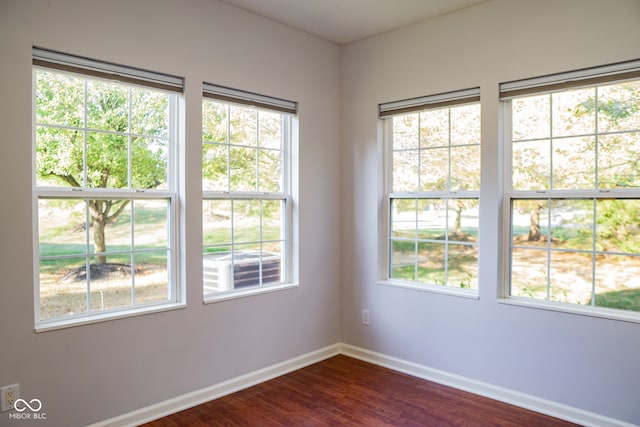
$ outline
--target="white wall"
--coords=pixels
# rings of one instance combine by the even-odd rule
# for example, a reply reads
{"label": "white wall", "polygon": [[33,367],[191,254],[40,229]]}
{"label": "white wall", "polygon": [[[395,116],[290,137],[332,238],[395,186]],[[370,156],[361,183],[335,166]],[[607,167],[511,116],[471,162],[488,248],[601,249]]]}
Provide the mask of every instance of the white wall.
{"label": "white wall", "polygon": [[[99,421],[190,392],[340,341],[341,314],[340,309],[340,50],[337,46],[213,0],[28,0],[1,0],[0,5],[0,179],[3,190],[0,221],[0,386],[19,382],[22,397],[42,400],[49,426],[78,426]],[[184,309],[35,334],[33,329],[31,165],[31,49],[33,45],[186,77],[186,150],[185,249],[188,307]],[[201,303],[201,210],[199,177],[201,125],[199,118],[202,80],[300,102],[300,288],[207,305]],[[0,425],[9,422],[6,412],[1,414]]]}
{"label": "white wall", "polygon": [[[343,147],[343,342],[453,373],[626,421],[640,424],[638,385],[640,378],[640,324],[498,304],[499,213],[501,180],[497,90],[500,82],[640,58],[640,2],[636,0],[496,0],[449,15],[443,16],[346,46],[342,51]],[[476,300],[377,285],[378,243],[377,239],[381,205],[381,140],[378,132],[377,103],[481,86],[482,104],[482,172],[480,238],[480,300]],[[360,325],[360,309],[369,308],[371,326]]]}

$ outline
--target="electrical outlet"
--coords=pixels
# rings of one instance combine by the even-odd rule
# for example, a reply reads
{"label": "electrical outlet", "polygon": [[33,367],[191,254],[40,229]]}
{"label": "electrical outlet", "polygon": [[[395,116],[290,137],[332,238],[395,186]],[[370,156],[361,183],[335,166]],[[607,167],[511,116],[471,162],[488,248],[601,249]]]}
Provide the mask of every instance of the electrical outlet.
{"label": "electrical outlet", "polygon": [[10,411],[14,409],[15,402],[19,397],[19,384],[14,384],[0,388],[0,412]]}
{"label": "electrical outlet", "polygon": [[363,309],[362,312],[362,324],[365,325],[370,325],[370,313],[368,309]]}

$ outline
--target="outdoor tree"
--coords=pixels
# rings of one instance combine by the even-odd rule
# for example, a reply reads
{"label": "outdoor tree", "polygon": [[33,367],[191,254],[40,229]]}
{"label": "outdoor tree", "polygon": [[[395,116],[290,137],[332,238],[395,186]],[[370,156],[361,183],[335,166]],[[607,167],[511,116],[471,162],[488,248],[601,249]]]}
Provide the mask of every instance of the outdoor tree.
{"label": "outdoor tree", "polygon": [[[97,80],[87,80],[72,76],[38,70],[36,77],[36,119],[37,123],[36,162],[38,185],[57,185],[79,188],[115,189],[120,188],[150,189],[166,184],[167,166],[167,117],[168,97],[164,93]],[[96,253],[105,253],[107,245],[105,233],[107,225],[114,222],[127,208],[129,199],[106,199],[88,200],[95,248]],[[98,255],[95,263],[106,263],[106,255]]]}

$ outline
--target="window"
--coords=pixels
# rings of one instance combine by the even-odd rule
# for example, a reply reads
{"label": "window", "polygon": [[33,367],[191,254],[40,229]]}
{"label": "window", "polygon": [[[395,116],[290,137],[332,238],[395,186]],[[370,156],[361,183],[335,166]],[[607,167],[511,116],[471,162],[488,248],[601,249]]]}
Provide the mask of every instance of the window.
{"label": "window", "polygon": [[388,279],[393,282],[419,286],[438,285],[447,289],[457,288],[477,290],[478,284],[478,229],[480,178],[480,115],[479,88],[403,101],[381,104],[380,117],[385,118],[387,147],[386,204],[388,211],[388,223],[386,235]]}
{"label": "window", "polygon": [[504,101],[509,153],[505,202],[509,224],[509,295],[514,299],[561,303],[565,306],[588,306],[590,311],[608,308],[640,312],[640,61],[592,69],[502,84],[501,94]]}
{"label": "window", "polygon": [[175,209],[177,205],[175,163],[178,97],[182,87],[181,79],[34,48],[33,54],[34,206],[37,211],[34,221],[37,253],[35,269],[36,325],[43,328],[56,324],[75,323],[160,308],[180,301],[176,270]]}
{"label": "window", "polygon": [[205,84],[203,104],[202,162],[203,192],[203,291],[205,296],[236,295],[257,292],[292,283],[291,227],[292,223],[292,138],[296,103],[213,85]]}

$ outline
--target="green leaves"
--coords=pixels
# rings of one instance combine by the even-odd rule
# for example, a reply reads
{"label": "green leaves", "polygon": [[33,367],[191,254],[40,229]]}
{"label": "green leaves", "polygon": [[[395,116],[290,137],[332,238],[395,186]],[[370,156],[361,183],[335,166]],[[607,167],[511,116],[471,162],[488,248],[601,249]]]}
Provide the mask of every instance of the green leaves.
{"label": "green leaves", "polygon": [[39,185],[57,185],[96,188],[135,188],[146,189],[158,187],[166,183],[167,177],[168,96],[161,92],[114,83],[46,71],[37,69],[36,74],[36,169]]}

